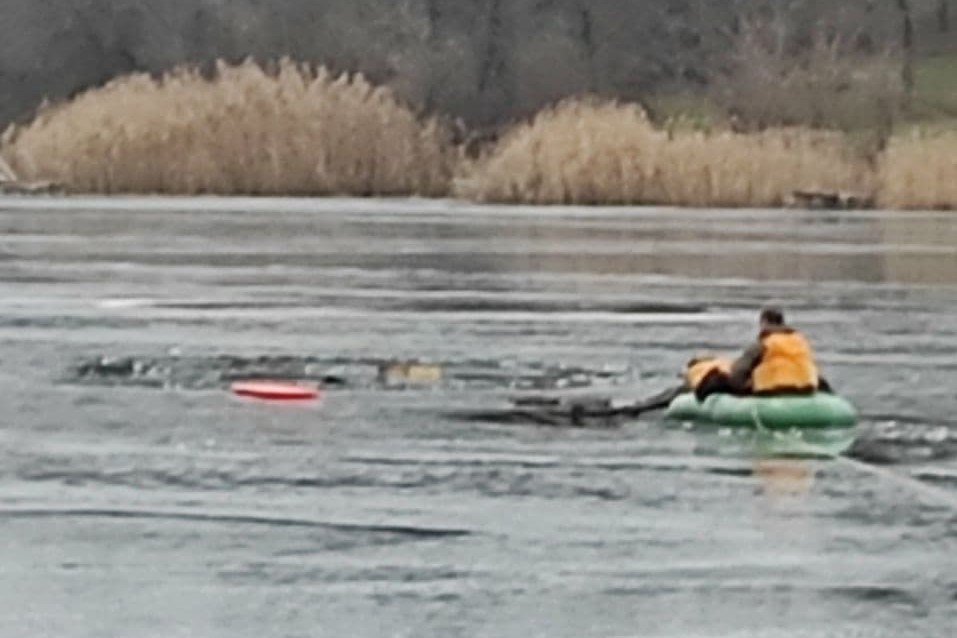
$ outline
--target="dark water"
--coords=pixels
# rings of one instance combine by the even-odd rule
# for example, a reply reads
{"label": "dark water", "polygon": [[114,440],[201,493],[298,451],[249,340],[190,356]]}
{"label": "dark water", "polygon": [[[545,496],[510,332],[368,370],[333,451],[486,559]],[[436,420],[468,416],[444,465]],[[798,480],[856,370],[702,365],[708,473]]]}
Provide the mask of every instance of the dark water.
{"label": "dark water", "polygon": [[[177,200],[0,200],[0,506],[0,636],[461,636],[518,637],[641,636],[952,636],[957,610],[957,225],[950,216],[658,210],[479,208],[441,202]],[[499,407],[515,392],[588,393],[633,400],[667,387],[690,352],[737,350],[751,335],[756,307],[780,302],[813,337],[828,376],[863,412],[860,439],[847,460],[762,462],[739,435],[679,429],[649,418],[603,432],[456,421],[448,412]],[[275,406],[234,399],[225,390],[231,379],[257,375],[335,380],[319,406]],[[392,360],[423,360],[441,368],[442,378],[409,383],[379,373]]]}

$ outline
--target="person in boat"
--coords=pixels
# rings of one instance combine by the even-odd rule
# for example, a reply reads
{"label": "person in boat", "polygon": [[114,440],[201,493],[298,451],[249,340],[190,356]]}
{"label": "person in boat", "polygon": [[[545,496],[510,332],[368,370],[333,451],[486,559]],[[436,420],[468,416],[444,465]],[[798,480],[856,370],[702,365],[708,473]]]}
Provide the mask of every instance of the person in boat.
{"label": "person in boat", "polygon": [[725,378],[730,375],[734,361],[730,358],[711,355],[697,355],[688,361],[682,376],[684,384],[674,392],[681,393],[694,392],[705,383],[711,383],[714,378]]}
{"label": "person in boat", "polygon": [[[605,418],[602,422],[606,428],[609,424],[618,425],[617,417],[635,418],[644,413],[665,409],[680,395],[696,391],[703,384],[715,378],[726,378],[731,372],[734,361],[730,358],[720,357],[713,355],[697,355],[688,361],[681,376],[681,383],[644,400],[630,405],[616,407],[607,402],[584,402],[573,400],[570,404],[562,405],[561,401],[554,401],[547,405],[552,409],[551,419],[558,417],[560,422],[566,422],[565,414],[569,423],[576,427],[587,427],[588,419]],[[540,403],[520,402],[518,406],[545,407]],[[528,413],[521,416],[529,417]]]}
{"label": "person in boat", "polygon": [[633,416],[646,412],[664,409],[668,407],[674,399],[683,394],[696,391],[703,383],[711,383],[714,378],[727,377],[731,371],[733,360],[729,358],[712,355],[696,355],[687,362],[683,371],[679,376],[682,380],[679,385],[668,388],[657,394],[633,405],[622,409],[624,413]]}
{"label": "person in boat", "polygon": [[713,384],[715,379],[725,379],[730,375],[734,359],[710,355],[696,355],[686,363],[683,373],[678,376],[683,380],[679,385],[667,389],[633,406],[634,411],[643,412],[667,408],[674,399],[683,394],[696,392],[703,384]]}
{"label": "person in boat", "polygon": [[812,394],[817,391],[831,392],[829,384],[820,377],[811,345],[804,335],[786,324],[783,312],[776,308],[766,308],[760,313],[758,338],[726,369],[715,367],[707,371],[705,375],[694,387],[695,396],[700,402],[712,394],[725,393],[739,396],[746,395],[767,396]]}

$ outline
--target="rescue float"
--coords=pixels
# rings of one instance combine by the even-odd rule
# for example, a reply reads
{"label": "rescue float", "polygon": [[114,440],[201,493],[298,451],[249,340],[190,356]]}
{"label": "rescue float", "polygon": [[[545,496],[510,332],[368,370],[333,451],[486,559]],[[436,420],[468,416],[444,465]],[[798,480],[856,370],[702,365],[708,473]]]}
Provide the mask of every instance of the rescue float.
{"label": "rescue float", "polygon": [[250,380],[233,383],[230,388],[233,394],[243,397],[269,401],[307,401],[319,399],[319,390],[314,387],[279,381],[261,380]]}

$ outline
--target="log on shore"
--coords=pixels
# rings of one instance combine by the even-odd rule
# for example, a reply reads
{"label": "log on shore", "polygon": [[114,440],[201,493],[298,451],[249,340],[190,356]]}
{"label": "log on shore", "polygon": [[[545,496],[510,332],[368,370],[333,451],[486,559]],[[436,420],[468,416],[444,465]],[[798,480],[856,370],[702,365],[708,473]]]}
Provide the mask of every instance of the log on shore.
{"label": "log on shore", "polygon": [[795,190],[785,203],[790,208],[797,208],[815,210],[846,210],[869,209],[874,208],[875,202],[873,195],[858,193],[831,191]]}

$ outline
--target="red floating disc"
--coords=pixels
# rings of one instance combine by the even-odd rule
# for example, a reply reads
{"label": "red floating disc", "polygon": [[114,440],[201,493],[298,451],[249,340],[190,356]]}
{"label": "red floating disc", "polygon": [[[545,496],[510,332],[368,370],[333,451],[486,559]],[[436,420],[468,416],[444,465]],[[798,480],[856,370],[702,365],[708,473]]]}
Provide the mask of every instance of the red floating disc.
{"label": "red floating disc", "polygon": [[281,382],[265,381],[244,381],[231,384],[231,391],[236,395],[267,400],[289,401],[294,400],[312,400],[318,398],[319,393],[316,388]]}

